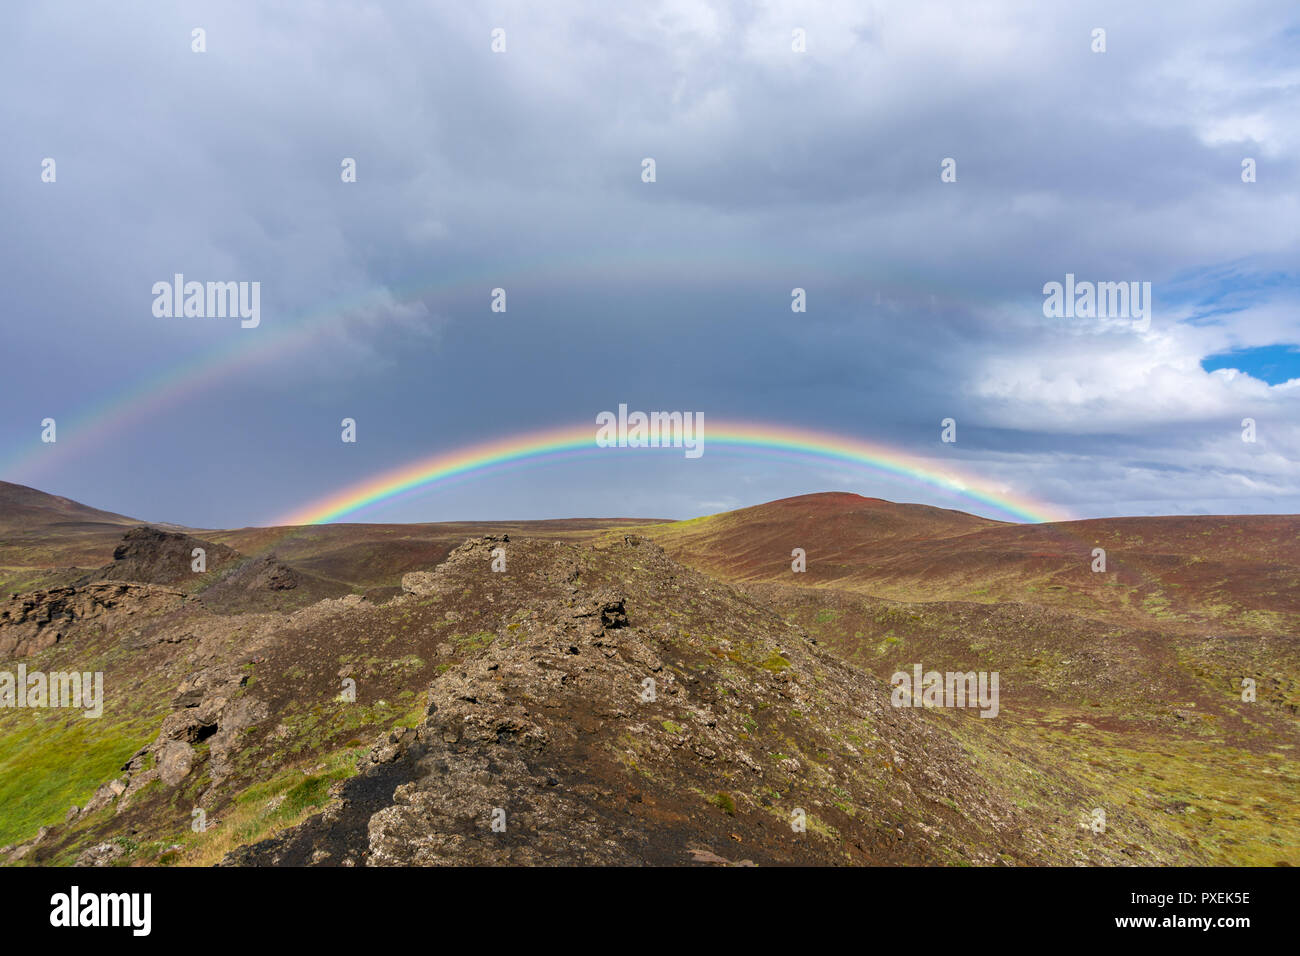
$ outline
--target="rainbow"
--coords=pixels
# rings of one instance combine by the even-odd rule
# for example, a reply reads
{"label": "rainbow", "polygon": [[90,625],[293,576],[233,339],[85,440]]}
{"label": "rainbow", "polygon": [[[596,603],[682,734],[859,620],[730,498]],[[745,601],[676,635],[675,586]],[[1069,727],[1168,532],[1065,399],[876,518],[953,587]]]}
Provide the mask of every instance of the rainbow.
{"label": "rainbow", "polygon": [[[812,463],[848,465],[903,478],[913,483],[956,495],[1017,522],[1052,522],[1072,519],[1064,510],[1039,502],[1006,488],[884,445],[841,435],[775,424],[705,421],[704,450],[713,455],[717,450],[769,456]],[[426,457],[356,483],[271,522],[277,526],[322,524],[352,517],[365,510],[423,490],[477,476],[559,460],[601,455],[651,453],[656,450],[598,447],[595,424],[549,429],[511,436]]]}

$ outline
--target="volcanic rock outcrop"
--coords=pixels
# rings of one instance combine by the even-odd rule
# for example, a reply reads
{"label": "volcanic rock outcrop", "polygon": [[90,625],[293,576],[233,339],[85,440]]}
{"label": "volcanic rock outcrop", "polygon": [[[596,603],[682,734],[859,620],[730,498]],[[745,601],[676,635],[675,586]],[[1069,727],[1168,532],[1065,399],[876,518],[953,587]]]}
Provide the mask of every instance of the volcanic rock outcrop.
{"label": "volcanic rock outcrop", "polygon": [[172,585],[193,581],[196,575],[192,566],[195,549],[202,549],[205,555],[206,573],[217,573],[237,562],[242,556],[234,549],[183,533],[165,531],[148,525],[131,528],[114,551],[112,563],[102,568],[91,577],[96,580],[130,581]]}
{"label": "volcanic rock outcrop", "polygon": [[123,625],[130,616],[138,613],[151,614],[175,608],[185,602],[186,596],[180,591],[148,584],[113,582],[53,588],[16,595],[0,605],[0,658],[25,657],[58,643],[78,625],[92,624],[101,630],[111,630]]}
{"label": "volcanic rock outcrop", "polygon": [[[638,540],[595,550],[551,542],[503,542],[490,536],[457,548],[434,572],[406,576],[407,602],[423,601],[453,625],[477,616],[479,632],[433,682],[423,721],[384,734],[364,758],[360,775],[338,785],[327,811],[278,837],[234,852],[227,863],[376,865],[757,862],[996,862],[998,852],[1026,853],[1015,807],[980,782],[982,773],[941,731],[890,705],[887,688],[820,650],[773,612],[667,558],[657,546]],[[489,570],[498,547],[506,553],[507,571]]]}

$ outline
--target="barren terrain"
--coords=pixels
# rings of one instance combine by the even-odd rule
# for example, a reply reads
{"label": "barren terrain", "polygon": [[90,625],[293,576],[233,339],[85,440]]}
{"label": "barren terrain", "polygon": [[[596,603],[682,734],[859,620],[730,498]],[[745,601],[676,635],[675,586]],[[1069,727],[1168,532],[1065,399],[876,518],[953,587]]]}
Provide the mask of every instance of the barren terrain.
{"label": "barren terrain", "polygon": [[[70,709],[0,708],[0,858],[12,865],[792,864],[1293,864],[1300,861],[1297,742],[1300,738],[1300,519],[1295,516],[1116,519],[1029,526],[845,494],[809,495],[688,522],[589,520],[206,530],[153,525],[0,482],[0,671],[103,673],[103,716],[89,719]],[[919,664],[926,670],[999,673],[999,715],[985,720],[976,709],[893,706],[890,676]],[[806,550],[807,572],[791,571],[792,549]],[[204,548],[207,570],[192,571],[193,549]],[[1106,549],[1107,570],[1092,570],[1096,547]]]}

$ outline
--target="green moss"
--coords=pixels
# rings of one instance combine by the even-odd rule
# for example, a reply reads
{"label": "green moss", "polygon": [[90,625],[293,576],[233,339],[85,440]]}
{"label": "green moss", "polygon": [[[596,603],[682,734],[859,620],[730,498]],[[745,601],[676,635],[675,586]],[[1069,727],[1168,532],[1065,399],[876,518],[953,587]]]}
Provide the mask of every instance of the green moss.
{"label": "green moss", "polygon": [[807,829],[826,838],[838,843],[841,838],[838,830],[829,824],[812,814],[807,814],[805,818]]}
{"label": "green moss", "polygon": [[729,793],[723,792],[719,792],[708,798],[709,802],[729,815],[734,816],[736,812],[736,807],[734,799]]}
{"label": "green moss", "polygon": [[496,638],[495,632],[485,631],[480,631],[467,636],[456,634],[450,635],[449,640],[458,653],[463,656],[478,652],[493,643]]}

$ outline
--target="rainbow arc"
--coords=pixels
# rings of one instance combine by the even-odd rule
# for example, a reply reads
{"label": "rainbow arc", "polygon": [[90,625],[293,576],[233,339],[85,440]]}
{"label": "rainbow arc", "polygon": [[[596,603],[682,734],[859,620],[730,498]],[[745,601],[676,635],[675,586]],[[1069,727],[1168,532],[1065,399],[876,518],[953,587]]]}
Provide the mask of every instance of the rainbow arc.
{"label": "rainbow arc", "polygon": [[[706,452],[720,448],[732,452],[856,467],[955,495],[1005,519],[1023,522],[1069,521],[1072,516],[1057,508],[1000,485],[878,443],[841,435],[776,424],[728,421],[706,421],[703,444]],[[602,455],[643,453],[650,450],[598,447],[594,424],[528,432],[431,455],[359,481],[275,520],[274,525],[311,525],[345,520],[402,496],[431,489],[463,478],[564,459]]]}

